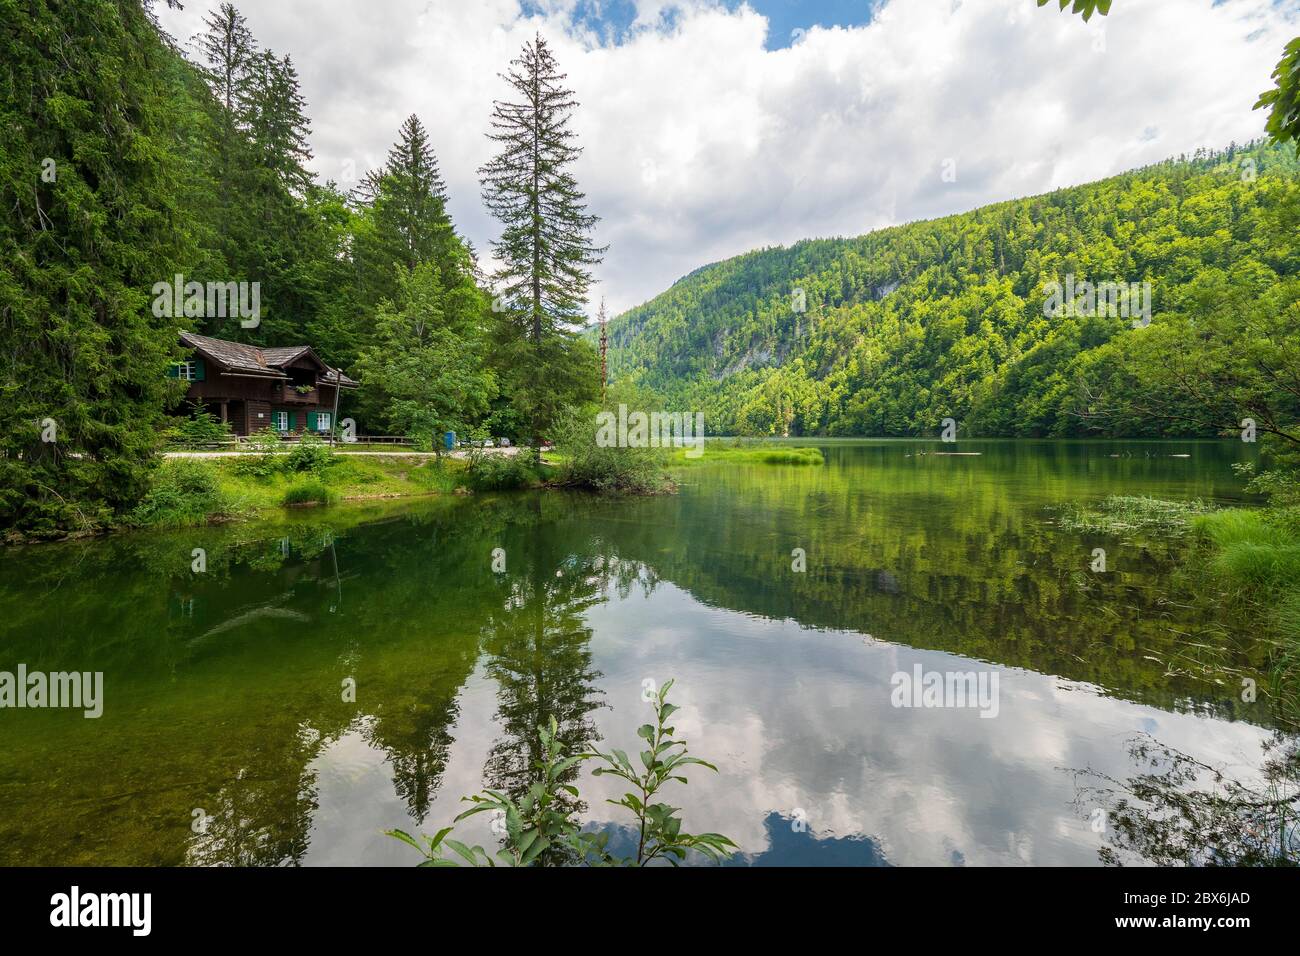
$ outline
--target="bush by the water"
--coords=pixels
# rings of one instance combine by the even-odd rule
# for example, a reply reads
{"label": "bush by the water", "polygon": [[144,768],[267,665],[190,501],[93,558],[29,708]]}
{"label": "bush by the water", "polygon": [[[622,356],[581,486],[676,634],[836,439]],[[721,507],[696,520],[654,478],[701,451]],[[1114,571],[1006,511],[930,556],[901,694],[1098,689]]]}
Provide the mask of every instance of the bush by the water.
{"label": "bush by the water", "polygon": [[280,470],[282,463],[281,449],[282,443],[278,434],[268,427],[250,434],[246,447],[234,461],[233,468],[236,474],[251,477],[268,477]]}
{"label": "bush by the water", "polygon": [[194,526],[205,523],[215,516],[219,517],[234,513],[233,503],[223,492],[215,472],[205,462],[185,459],[167,460],[159,469],[152,487],[130,516],[130,523],[136,526],[174,528]]}
{"label": "bush by the water", "polygon": [[323,504],[331,504],[338,500],[338,493],[316,478],[306,478],[292,485],[284,494],[281,500],[282,505]]}
{"label": "bush by the water", "polygon": [[336,456],[332,448],[325,443],[319,436],[307,433],[294,445],[284,460],[283,466],[285,471],[292,473],[310,472],[319,474],[336,461]]}
{"label": "bush by the water", "polygon": [[475,454],[470,460],[468,473],[470,486],[476,491],[514,490],[531,486],[538,481],[538,477],[527,461],[520,455],[510,456],[495,454]]}
{"label": "bush by the water", "polygon": [[[567,410],[558,425],[556,446],[561,458],[555,483],[602,493],[629,494],[654,494],[671,487],[666,469],[670,452],[665,448],[603,447],[597,442],[597,415],[600,409],[593,405]],[[654,402],[645,396],[630,396],[620,393],[619,397],[611,397],[610,402],[615,408],[620,400],[631,408],[654,408]]]}

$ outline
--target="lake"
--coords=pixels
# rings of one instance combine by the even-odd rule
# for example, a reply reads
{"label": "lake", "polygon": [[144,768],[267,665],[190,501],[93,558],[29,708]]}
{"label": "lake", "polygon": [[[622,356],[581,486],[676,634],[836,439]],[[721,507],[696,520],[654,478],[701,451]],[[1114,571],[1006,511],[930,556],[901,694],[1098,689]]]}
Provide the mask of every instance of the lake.
{"label": "lake", "polygon": [[[1125,494],[1239,503],[1243,487],[1229,465],[1249,455],[1241,443],[963,441],[955,458],[937,441],[822,441],[825,466],[702,464],[682,470],[677,495],[620,500],[547,492],[422,499],[295,511],[278,521],[19,548],[0,551],[0,670],[103,672],[103,716],[93,720],[72,709],[0,710],[0,863],[11,864],[404,865],[419,858],[384,829],[436,831],[464,808],[460,798],[485,786],[526,787],[537,724],[554,714],[566,742],[632,749],[651,711],[642,693],[672,678],[678,736],[719,767],[667,792],[689,829],[725,832],[741,847],[734,864],[1097,865],[1112,832],[1087,784],[1141,772],[1133,741],[1147,738],[1248,780],[1257,778],[1265,745],[1280,733],[1266,695],[1243,701],[1243,679],[1267,685],[1267,662],[1251,628],[1198,585],[1185,539],[1156,533],[1080,534],[1059,525],[1060,507]],[[612,779],[580,774],[586,825],[628,835]],[[909,680],[971,674],[984,696],[926,698]],[[485,815],[458,826],[458,838],[496,845]],[[1105,549],[1106,572],[1093,571],[1096,549]]]}

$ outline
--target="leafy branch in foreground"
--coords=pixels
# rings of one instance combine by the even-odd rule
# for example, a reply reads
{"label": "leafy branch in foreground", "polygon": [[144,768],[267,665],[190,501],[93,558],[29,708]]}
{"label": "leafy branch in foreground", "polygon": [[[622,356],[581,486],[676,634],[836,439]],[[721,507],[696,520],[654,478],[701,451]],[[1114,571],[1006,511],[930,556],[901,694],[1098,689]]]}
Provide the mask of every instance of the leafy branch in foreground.
{"label": "leafy branch in foreground", "polygon": [[[1073,0],[1072,13],[1081,13],[1085,22],[1089,20],[1094,12],[1100,12],[1103,16],[1108,15],[1112,0]],[[1059,9],[1064,10],[1071,5],[1071,0],[1059,0]],[[1052,0],[1037,0],[1038,6],[1042,7],[1048,4]]]}
{"label": "leafy branch in foreground", "polygon": [[597,775],[612,775],[627,781],[635,789],[612,803],[629,809],[637,818],[639,831],[637,853],[635,865],[644,866],[656,859],[666,859],[675,866],[685,859],[688,851],[696,850],[713,860],[720,860],[735,843],[716,832],[694,835],[681,832],[681,821],[676,815],[678,808],[652,801],[669,781],[688,782],[679,769],[689,765],[701,765],[717,773],[717,767],[699,758],[688,756],[686,742],[672,739],[675,729],[665,723],[678,708],[665,700],[673,681],[669,679],[660,690],[655,700],[656,723],[642,725],[636,733],[649,744],[639,755],[644,770],[636,770],[625,752],[615,749],[608,754],[595,749],[590,756],[607,764],[593,772]]}
{"label": "leafy branch in foreground", "polygon": [[[686,742],[673,739],[675,729],[665,723],[678,708],[666,702],[672,680],[666,682],[655,698],[655,723],[642,725],[637,733],[649,746],[639,754],[643,770],[637,770],[626,753],[616,748],[607,754],[595,749],[567,757],[562,754],[555,717],[538,729],[542,755],[533,763],[538,775],[523,798],[516,801],[502,791],[486,789],[462,800],[475,805],[455,818],[455,823],[483,812],[495,812],[505,824],[504,846],[495,853],[449,838],[454,826],[417,838],[397,828],[386,833],[410,845],[426,857],[421,866],[502,866],[550,865],[567,862],[603,866],[644,866],[661,859],[678,866],[693,850],[716,862],[738,847],[729,838],[717,833],[692,834],[682,831],[678,809],[654,799],[669,781],[688,783],[681,768],[698,764],[716,772],[716,766],[687,754]],[[617,857],[608,851],[609,832],[582,832],[573,807],[563,796],[579,798],[577,787],[561,782],[565,773],[587,759],[605,763],[593,773],[613,775],[626,781],[634,788],[618,800],[607,801],[630,810],[635,817],[638,837],[636,857]]]}
{"label": "leafy branch in foreground", "polygon": [[529,866],[540,861],[543,853],[552,846],[579,849],[579,832],[572,808],[560,797],[563,792],[577,798],[578,792],[574,786],[560,782],[564,773],[586,757],[582,754],[566,758],[562,756],[556,719],[551,717],[548,725],[537,728],[541,744],[541,758],[533,763],[540,775],[530,786],[526,795],[517,802],[503,791],[486,789],[479,794],[462,798],[475,806],[455,817],[456,822],[484,812],[500,813],[506,832],[505,846],[494,854],[490,854],[480,846],[469,846],[448,836],[454,827],[443,828],[432,837],[423,835],[418,839],[401,830],[389,830],[387,834],[413,846],[427,856],[421,866],[456,866],[457,860],[444,856],[444,847],[471,866]]}

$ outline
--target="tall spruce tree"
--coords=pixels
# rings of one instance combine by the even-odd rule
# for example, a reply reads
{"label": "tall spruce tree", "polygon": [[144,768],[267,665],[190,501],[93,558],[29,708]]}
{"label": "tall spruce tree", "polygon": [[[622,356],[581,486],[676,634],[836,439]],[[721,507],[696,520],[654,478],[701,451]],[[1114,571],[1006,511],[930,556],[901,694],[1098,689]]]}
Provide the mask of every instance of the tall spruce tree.
{"label": "tall spruce tree", "polygon": [[179,129],[184,122],[170,93],[177,55],[164,41],[140,0],[101,0],[95,3],[29,4],[0,30],[0,155],[0,257],[6,264],[0,275],[0,526],[38,535],[97,527],[130,508],[145,490],[157,445],[157,430],[169,392],[168,363],[177,356],[177,320],[152,313],[150,289],[193,255],[180,196]]}
{"label": "tall spruce tree", "polygon": [[385,165],[367,175],[358,194],[365,204],[365,220],[357,235],[355,254],[366,305],[373,307],[384,299],[393,299],[398,292],[397,268],[410,271],[423,262],[436,262],[446,284],[456,282],[463,267],[457,247],[461,246],[447,211],[447,193],[427,131],[417,116],[412,115],[403,122],[397,142],[390,148]]}
{"label": "tall spruce tree", "polygon": [[237,108],[245,99],[251,68],[258,48],[244,17],[232,3],[222,3],[218,9],[209,12],[203,20],[205,30],[195,37],[195,43],[206,65],[205,72],[214,94],[232,119],[236,116]]}
{"label": "tall spruce tree", "polygon": [[269,344],[295,344],[304,340],[306,320],[331,307],[331,290],[319,286],[320,274],[332,271],[321,257],[338,255],[342,237],[316,213],[323,205],[314,192],[319,190],[306,166],[311,158],[305,100],[291,59],[259,48],[242,14],[231,3],[224,3],[204,20],[204,29],[194,40],[213,100],[212,147],[217,199],[213,211],[204,213],[216,220],[217,250],[195,264],[198,280],[259,282],[262,324],[246,329],[237,316],[207,316],[200,330],[219,337]]}
{"label": "tall spruce tree", "polygon": [[590,269],[600,262],[605,248],[595,246],[590,237],[598,218],[587,213],[584,197],[571,170],[582,151],[569,124],[578,104],[544,39],[537,34],[502,76],[518,95],[517,101],[495,101],[489,138],[500,148],[496,156],[479,170],[485,204],[503,226],[501,237],[492,244],[500,265],[493,277],[498,298],[496,307],[507,322],[513,398],[530,429],[535,456],[540,457],[540,442],[564,406],[594,396],[590,346],[575,333],[592,278]]}
{"label": "tall spruce tree", "polygon": [[[383,317],[407,313],[411,308],[413,288],[420,287],[422,301],[441,301],[437,316],[425,322],[434,336],[454,335],[464,338],[458,350],[465,360],[465,370],[478,367],[486,350],[482,333],[487,302],[479,287],[472,252],[456,231],[447,209],[447,195],[428,132],[416,115],[406,118],[382,168],[369,172],[354,197],[360,204],[352,244],[356,286],[356,342],[366,374],[357,413],[372,424],[409,433],[422,418],[411,410],[433,394],[412,372],[433,353],[415,340],[408,341]],[[458,428],[477,422],[472,402],[454,416],[439,415]],[[425,371],[430,383],[445,373],[431,366]],[[403,368],[403,374],[394,374],[395,363]],[[415,272],[420,271],[419,283],[412,283]],[[483,392],[488,399],[495,393],[489,389]]]}

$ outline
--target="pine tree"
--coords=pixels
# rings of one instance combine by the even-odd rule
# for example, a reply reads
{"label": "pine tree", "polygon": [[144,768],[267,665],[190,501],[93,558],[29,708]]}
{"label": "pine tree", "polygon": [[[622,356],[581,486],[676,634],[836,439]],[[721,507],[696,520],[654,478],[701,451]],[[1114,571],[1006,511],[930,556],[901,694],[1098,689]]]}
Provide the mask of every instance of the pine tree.
{"label": "pine tree", "polygon": [[211,175],[216,184],[215,230],[218,248],[196,265],[206,274],[194,278],[260,283],[261,325],[247,330],[236,317],[206,317],[201,330],[218,337],[272,344],[290,344],[303,341],[303,320],[324,310],[332,299],[314,280],[329,266],[320,257],[337,255],[341,239],[316,213],[321,203],[311,194],[318,188],[306,166],[311,157],[306,106],[291,59],[259,48],[241,13],[228,2],[205,19],[205,30],[194,39],[213,100],[212,132],[216,166]]}
{"label": "pine tree", "polygon": [[466,266],[463,245],[457,238],[447,210],[447,194],[428,135],[418,116],[412,115],[403,122],[397,142],[390,148],[385,166],[366,175],[360,194],[366,198],[365,226],[358,235],[356,254],[365,301],[372,306],[396,294],[396,265],[408,271],[427,261],[437,262],[446,286],[458,281]]}
{"label": "pine tree", "polygon": [[196,45],[206,64],[205,72],[214,94],[224,107],[230,117],[236,117],[238,106],[245,101],[252,63],[257,52],[256,44],[244,16],[230,3],[224,3],[204,18],[205,31],[195,37]]}
{"label": "pine tree", "polygon": [[178,132],[182,122],[170,87],[178,55],[162,41],[148,10],[138,0],[30,6],[0,30],[0,59],[6,76],[0,90],[0,188],[0,256],[6,264],[0,279],[0,526],[38,535],[93,528],[127,512],[148,485],[164,404],[172,390],[165,371],[177,352],[178,320],[153,314],[149,290],[194,256],[181,196]]}
{"label": "pine tree", "polygon": [[260,168],[274,179],[275,183],[300,198],[313,180],[306,167],[312,156],[309,145],[310,123],[305,113],[306,105],[295,69],[289,56],[278,58],[270,51],[264,51],[254,59],[248,94],[242,105],[243,119]]}
{"label": "pine tree", "polygon": [[502,76],[520,97],[517,101],[495,101],[490,137],[500,152],[479,171],[486,206],[503,225],[501,237],[492,244],[501,267],[494,274],[500,310],[516,333],[514,397],[531,429],[535,454],[540,457],[541,438],[565,404],[592,395],[588,345],[573,334],[591,282],[591,268],[600,262],[604,249],[594,246],[589,236],[598,220],[589,214],[571,169],[581,152],[569,123],[578,105],[545,41],[538,34]]}

